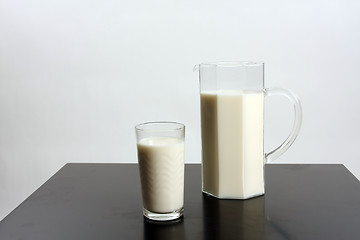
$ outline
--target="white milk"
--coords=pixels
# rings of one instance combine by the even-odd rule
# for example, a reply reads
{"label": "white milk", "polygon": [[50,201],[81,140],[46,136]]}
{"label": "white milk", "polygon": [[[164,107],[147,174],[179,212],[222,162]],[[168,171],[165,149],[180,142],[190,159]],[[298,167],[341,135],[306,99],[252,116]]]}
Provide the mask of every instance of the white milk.
{"label": "white milk", "polygon": [[139,164],[144,208],[155,213],[169,213],[183,208],[184,176],[184,141],[178,138],[164,137],[144,138],[137,144]]}
{"label": "white milk", "polygon": [[219,91],[215,92],[201,93],[201,115],[202,137],[202,159],[203,191],[220,198],[236,198],[243,199],[264,194],[264,188],[263,165],[264,161],[263,140],[263,92],[239,91]]}

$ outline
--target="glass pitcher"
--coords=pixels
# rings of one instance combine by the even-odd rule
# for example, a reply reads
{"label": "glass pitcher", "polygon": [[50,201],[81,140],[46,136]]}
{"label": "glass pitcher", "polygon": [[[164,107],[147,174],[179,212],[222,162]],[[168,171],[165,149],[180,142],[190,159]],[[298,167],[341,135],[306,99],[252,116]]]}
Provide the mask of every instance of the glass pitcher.
{"label": "glass pitcher", "polygon": [[[264,62],[215,62],[213,63],[203,63],[195,66],[194,70],[199,71],[200,87],[201,115],[202,155],[202,191],[218,198],[233,199],[246,199],[261,195],[265,193],[264,174],[264,164],[276,159],[288,149],[296,138],[300,129],[302,120],[302,113],[300,101],[290,90],[282,88],[264,88]],[[293,129],[287,138],[279,147],[268,153],[264,153],[264,96],[281,95],[286,97],[294,104],[295,118]]]}

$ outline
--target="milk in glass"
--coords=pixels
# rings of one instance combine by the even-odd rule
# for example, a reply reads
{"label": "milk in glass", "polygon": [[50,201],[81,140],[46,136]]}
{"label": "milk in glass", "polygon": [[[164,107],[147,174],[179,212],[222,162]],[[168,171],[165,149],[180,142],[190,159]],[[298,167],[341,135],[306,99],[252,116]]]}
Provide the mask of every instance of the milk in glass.
{"label": "milk in glass", "polygon": [[152,137],[140,140],[137,145],[139,165],[140,173],[144,208],[152,212],[159,213],[169,213],[183,208],[184,194],[184,140],[173,137]]}

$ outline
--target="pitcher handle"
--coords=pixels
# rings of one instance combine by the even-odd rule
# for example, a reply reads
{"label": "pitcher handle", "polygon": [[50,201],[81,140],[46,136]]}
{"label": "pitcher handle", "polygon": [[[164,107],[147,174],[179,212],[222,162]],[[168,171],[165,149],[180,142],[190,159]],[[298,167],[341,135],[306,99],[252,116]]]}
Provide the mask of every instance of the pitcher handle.
{"label": "pitcher handle", "polygon": [[265,96],[281,95],[286,97],[293,103],[294,107],[294,111],[295,115],[294,122],[292,130],[289,135],[283,143],[275,149],[268,153],[265,153],[265,159],[266,163],[269,163],[276,159],[286,151],[288,150],[288,149],[292,144],[295,140],[298,135],[302,122],[302,109],[300,101],[292,91],[288,89],[275,87],[277,88],[270,88],[264,89]]}

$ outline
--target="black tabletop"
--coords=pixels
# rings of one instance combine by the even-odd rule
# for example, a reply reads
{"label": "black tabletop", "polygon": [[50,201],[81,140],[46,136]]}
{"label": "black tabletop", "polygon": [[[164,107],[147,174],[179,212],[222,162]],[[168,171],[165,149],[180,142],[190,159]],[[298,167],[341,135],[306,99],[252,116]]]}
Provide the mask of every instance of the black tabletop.
{"label": "black tabletop", "polygon": [[265,172],[266,192],[264,196],[246,200],[219,200],[201,193],[201,176],[199,164],[186,164],[185,181],[185,208],[184,217],[176,222],[160,223],[145,220],[142,215],[141,195],[138,168],[137,164],[89,164],[80,163],[66,165],[28,198],[0,223],[0,240],[73,240],[86,240],[99,239],[103,240],[136,239],[305,239],[360,239],[360,183],[343,165],[266,165]]}

